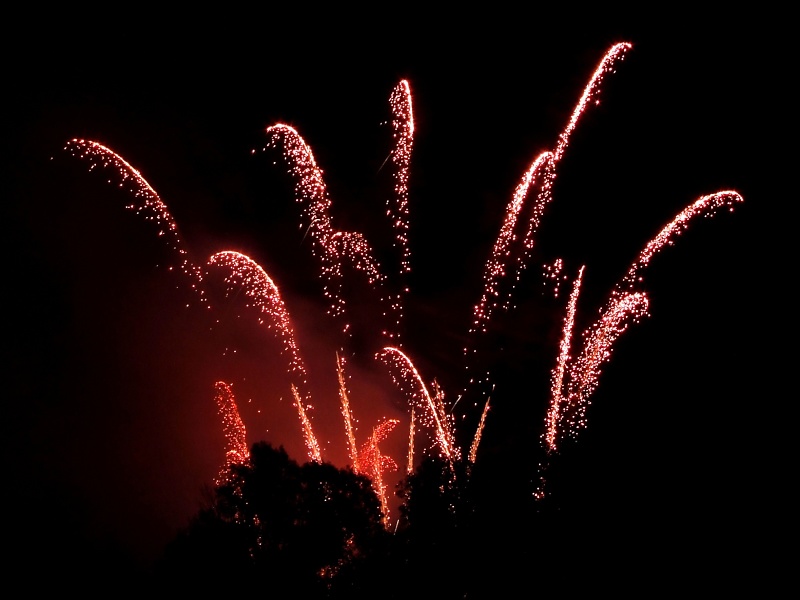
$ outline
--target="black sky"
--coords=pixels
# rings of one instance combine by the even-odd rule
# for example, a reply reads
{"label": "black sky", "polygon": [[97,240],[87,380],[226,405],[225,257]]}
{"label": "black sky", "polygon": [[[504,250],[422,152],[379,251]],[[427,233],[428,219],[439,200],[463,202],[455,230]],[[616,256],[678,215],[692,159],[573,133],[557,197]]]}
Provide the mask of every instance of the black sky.
{"label": "black sky", "polygon": [[[786,251],[778,197],[789,199],[773,160],[785,154],[775,144],[787,101],[780,39],[764,35],[758,19],[674,20],[675,27],[605,19],[575,27],[561,15],[470,15],[438,20],[412,12],[388,20],[339,18],[310,26],[306,19],[242,14],[170,24],[141,15],[125,22],[67,20],[62,27],[32,28],[4,42],[6,92],[5,197],[8,322],[4,469],[8,486],[31,510],[27,518],[66,519],[64,531],[85,533],[86,545],[109,545],[146,563],[200,505],[199,489],[214,476],[224,454],[209,377],[220,366],[207,353],[220,339],[207,340],[175,279],[153,267],[161,252],[146,225],[124,208],[124,199],[60,151],[67,139],[85,138],[104,143],[133,164],[167,204],[192,252],[200,258],[222,249],[237,249],[255,258],[279,285],[300,333],[310,368],[328,369],[317,276],[298,232],[299,212],[290,193],[280,195],[282,172],[249,153],[263,145],[263,128],[280,121],[292,124],[312,147],[334,201],[334,218],[342,229],[369,229],[381,213],[383,198],[374,196],[387,148],[388,94],[401,79],[410,80],[417,131],[411,168],[411,275],[405,346],[427,378],[448,382],[479,289],[481,272],[516,184],[536,154],[554,145],[595,66],[613,43],[628,40],[634,47],[605,85],[601,104],[578,128],[559,174],[540,237],[543,254],[562,257],[573,268],[586,263],[586,315],[593,312],[645,243],[682,209],[702,195],[733,188],[746,200],[735,212],[699,222],[654,261],[646,276],[652,316],[623,336],[593,398],[588,425],[566,459],[564,511],[571,518],[600,524],[602,533],[649,548],[696,536],[692,564],[723,547],[729,560],[747,560],[782,521],[772,509],[781,501],[785,444],[777,416],[791,400],[779,392],[780,369],[773,365],[775,330],[784,330],[780,258]],[[539,375],[552,367],[552,323],[520,306],[504,339],[509,380],[487,426],[487,445],[516,453],[511,464],[525,463],[526,436],[543,422],[548,386]],[[250,333],[240,344],[253,393],[279,376],[265,366],[274,351]],[[364,428],[392,407],[379,388],[380,373],[358,364],[365,395],[381,399],[364,410]],[[335,436],[340,420],[335,394],[315,407]],[[41,551],[41,540],[22,527],[14,538],[22,556]],[[273,429],[267,433],[302,460],[300,435],[281,435]],[[252,423],[251,436],[270,427],[266,415],[240,405]],[[337,462],[343,458],[343,437],[330,443]]]}

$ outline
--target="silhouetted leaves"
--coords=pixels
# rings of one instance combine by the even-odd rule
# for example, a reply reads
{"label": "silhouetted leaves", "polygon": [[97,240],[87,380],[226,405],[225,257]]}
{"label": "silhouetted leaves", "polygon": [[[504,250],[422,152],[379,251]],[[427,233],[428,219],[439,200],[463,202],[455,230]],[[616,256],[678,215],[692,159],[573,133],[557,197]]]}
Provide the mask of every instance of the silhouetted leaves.
{"label": "silhouetted leaves", "polygon": [[443,599],[494,597],[515,591],[518,584],[531,576],[532,570],[543,571],[539,558],[548,552],[529,488],[508,484],[521,479],[510,472],[515,466],[488,461],[485,465],[428,457],[398,485],[396,492],[401,499],[399,523],[390,531],[384,527],[379,500],[368,477],[324,463],[298,463],[290,459],[282,447],[276,449],[263,442],[253,446],[248,463],[230,467],[225,480],[214,488],[208,505],[169,546],[157,570],[161,582],[179,584],[183,590],[190,581],[202,585],[254,585],[266,592],[285,593],[304,598],[407,598],[421,592]]}
{"label": "silhouetted leaves", "polygon": [[351,594],[359,590],[363,580],[356,575],[363,571],[380,568],[378,564],[387,547],[389,534],[383,527],[379,501],[368,478],[326,463],[308,463],[301,465],[290,459],[283,448],[275,449],[263,442],[253,445],[249,463],[231,466],[226,480],[216,487],[212,505],[202,511],[168,548],[158,567],[158,574],[161,579],[178,583],[188,581],[256,583],[265,590],[282,590],[302,595],[334,595],[340,592]]}

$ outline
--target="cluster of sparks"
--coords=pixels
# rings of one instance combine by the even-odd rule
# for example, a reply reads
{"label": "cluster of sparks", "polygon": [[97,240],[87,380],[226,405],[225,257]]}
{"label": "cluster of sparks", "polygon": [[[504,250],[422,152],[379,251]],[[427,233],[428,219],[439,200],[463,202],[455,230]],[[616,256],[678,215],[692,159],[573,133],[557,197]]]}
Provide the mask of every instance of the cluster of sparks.
{"label": "cluster of sparks", "polygon": [[246,433],[246,428],[240,416],[231,385],[223,381],[218,381],[215,385],[215,398],[223,426],[223,430],[226,441],[226,460],[218,478],[218,482],[224,481],[229,472],[229,466],[246,463],[249,459],[250,453]]}
{"label": "cluster of sparks", "polygon": [[[500,231],[484,270],[484,291],[474,310],[474,317],[471,332],[485,332],[491,316],[498,307],[507,307],[511,299],[511,290],[502,297],[499,285],[508,274],[509,269],[513,270],[512,284],[519,279],[522,270],[526,267],[545,208],[552,199],[552,188],[556,175],[556,168],[567,148],[572,134],[581,117],[592,103],[599,104],[599,96],[606,73],[613,72],[616,64],[624,59],[625,54],[632,46],[628,43],[620,43],[613,46],[605,55],[593,74],[573,112],[567,125],[561,133],[554,150],[543,152],[535,158],[519,182],[507,209]],[[527,199],[534,198],[528,222],[521,226],[525,229],[520,232],[518,221]],[[518,241],[523,249],[515,254],[512,249]]]}
{"label": "cluster of sparks", "polygon": [[460,458],[460,449],[456,446],[454,424],[452,413],[448,411],[444,403],[444,395],[437,383],[433,381],[434,393],[430,393],[421,375],[410,358],[400,348],[386,347],[376,356],[390,368],[390,373],[398,387],[404,390],[412,406],[422,411],[426,417],[423,421],[434,434],[434,439],[441,456],[445,457],[451,463]]}
{"label": "cluster of sparks", "polygon": [[[201,284],[203,279],[202,269],[192,263],[179,233],[177,223],[158,194],[137,170],[120,156],[106,146],[90,140],[74,139],[67,143],[65,151],[89,164],[89,170],[101,169],[108,176],[107,183],[128,192],[131,200],[126,207],[155,225],[158,236],[166,240],[172,255],[177,257],[177,266],[189,279],[191,288],[203,296]],[[176,265],[168,265],[169,270],[173,270]]]}
{"label": "cluster of sparks", "polygon": [[[411,90],[407,81],[399,82],[390,95],[393,147],[389,155],[395,181],[386,205],[386,216],[394,229],[399,283],[394,289],[362,233],[336,230],[330,214],[332,202],[312,151],[295,128],[279,123],[267,128],[264,152],[280,150],[294,184],[295,200],[302,207],[300,228],[312,241],[312,253],[319,260],[323,294],[345,345],[351,330],[346,299],[347,276],[359,276],[377,293],[388,324],[378,332],[384,343],[374,358],[385,365],[398,388],[409,401],[407,473],[413,470],[415,443],[423,431],[431,436],[423,451],[433,451],[450,463],[463,459],[457,443],[453,411],[435,379],[428,385],[399,341],[407,275],[410,271],[408,186],[414,131]],[[712,215],[720,208],[730,208],[742,199],[738,192],[725,191],[703,196],[680,213],[647,244],[610,295],[595,322],[578,336],[574,332],[585,265],[576,274],[566,306],[561,341],[550,381],[550,399],[541,440],[546,452],[555,453],[564,437],[574,437],[586,424],[586,410],[614,344],[630,325],[648,314],[648,297],[640,288],[644,270],[659,251],[673,243],[695,217]],[[202,288],[212,271],[222,272],[227,294],[243,289],[250,307],[255,308],[256,320],[280,339],[291,379],[291,389],[310,461],[324,461],[309,412],[312,405],[307,386],[307,373],[280,290],[260,265],[246,255],[233,251],[216,252],[201,266],[193,264],[182,244],[173,218],[158,195],[137,171],[110,149],[95,142],[75,138],[66,145],[67,152],[109,173],[109,183],[131,187],[132,203],[127,207],[157,223],[159,236],[166,236],[178,258],[178,266],[207,305],[210,301]],[[531,163],[513,193],[497,237],[483,271],[483,288],[468,331],[470,341],[488,330],[495,311],[508,308],[514,286],[527,266],[546,206],[550,203],[558,165],[566,151],[573,131],[588,108],[598,103],[603,83],[632,46],[626,42],[611,46],[598,65],[552,150],[540,154]],[[347,385],[344,345],[336,357],[339,397],[351,467],[370,478],[387,517],[385,472],[399,470],[396,461],[381,452],[379,445],[401,422],[388,417],[374,425],[368,438],[359,445]],[[227,466],[248,461],[245,427],[238,412],[230,383],[216,382],[215,394],[227,442],[226,461]],[[490,406],[487,397],[466,458],[474,464]],[[558,286],[568,280],[561,258],[544,267],[544,275]],[[477,350],[465,347],[465,358],[473,358]],[[521,218],[526,203],[531,204],[526,221]]]}

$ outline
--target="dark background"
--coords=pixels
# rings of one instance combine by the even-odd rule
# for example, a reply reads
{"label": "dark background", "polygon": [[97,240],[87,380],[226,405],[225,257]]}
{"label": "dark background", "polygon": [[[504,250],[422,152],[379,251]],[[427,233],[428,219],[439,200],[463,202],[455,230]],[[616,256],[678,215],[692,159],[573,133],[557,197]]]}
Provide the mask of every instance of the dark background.
{"label": "dark background", "polygon": [[[410,175],[411,277],[403,343],[428,381],[437,378],[451,398],[456,395],[458,356],[480,288],[483,267],[516,184],[536,154],[553,147],[598,62],[613,43],[628,40],[634,47],[605,84],[601,104],[582,120],[561,165],[539,238],[544,258],[563,257],[570,270],[587,265],[582,303],[587,320],[647,241],[698,196],[732,188],[745,198],[733,213],[700,220],[654,260],[645,277],[651,316],[623,335],[592,399],[588,427],[559,461],[557,501],[563,522],[595,531],[579,543],[555,539],[554,551],[608,559],[609,546],[629,548],[624,556],[667,563],[678,573],[715,570],[708,583],[750,572],[770,580],[780,569],[780,554],[770,549],[788,532],[789,369],[781,365],[790,344],[791,284],[786,233],[793,193],[784,182],[792,139],[787,130],[792,56],[775,27],[785,15],[650,16],[504,10],[438,15],[399,9],[380,16],[357,11],[194,14],[175,19],[145,11],[113,19],[98,12],[8,22],[3,44],[5,93],[4,204],[6,284],[4,466],[11,547],[21,564],[47,564],[60,553],[82,548],[119,555],[144,568],[200,505],[202,486],[210,484],[225,456],[209,378],[226,369],[249,394],[278,378],[257,333],[238,340],[241,363],[221,365],[205,317],[185,308],[186,291],[157,265],[164,257],[146,222],[123,208],[127,200],[62,152],[66,140],[85,137],[106,144],[139,170],[166,203],[194,257],[234,248],[257,259],[279,286],[296,325],[312,378],[322,371],[315,410],[331,461],[346,464],[330,353],[314,264],[298,230],[299,212],[282,169],[250,151],[263,146],[265,126],[288,122],[306,139],[325,175],[338,228],[370,232],[384,207],[377,182],[388,147],[388,94],[402,78],[411,82],[416,129]],[[534,261],[518,309],[502,321],[498,387],[483,441],[487,457],[508,456],[508,479],[534,479],[559,326],[549,315],[524,310],[540,270]],[[297,423],[256,395],[237,397],[252,441],[268,438],[304,460]],[[378,419],[397,413],[375,367],[355,360],[352,373],[363,378],[362,437]],[[404,433],[397,431],[388,445],[403,464]]]}

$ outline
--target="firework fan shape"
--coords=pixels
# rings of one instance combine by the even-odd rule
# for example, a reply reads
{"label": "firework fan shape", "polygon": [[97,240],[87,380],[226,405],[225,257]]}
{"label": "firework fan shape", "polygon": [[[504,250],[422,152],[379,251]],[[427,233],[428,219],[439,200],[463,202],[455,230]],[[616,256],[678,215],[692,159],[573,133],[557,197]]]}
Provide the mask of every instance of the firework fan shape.
{"label": "firework fan shape", "polygon": [[[392,149],[388,159],[394,183],[385,204],[385,215],[394,231],[392,269],[383,266],[363,233],[336,229],[331,214],[332,199],[312,150],[297,129],[280,122],[265,129],[266,143],[253,153],[281,154],[300,210],[300,229],[310,239],[312,254],[317,263],[329,317],[337,324],[339,350],[330,362],[335,363],[343,427],[351,468],[371,478],[387,518],[386,472],[410,472],[419,453],[438,456],[447,461],[480,461],[480,441],[486,421],[491,422],[490,394],[478,391],[478,426],[472,431],[457,431],[454,407],[435,379],[418,370],[400,335],[412,255],[409,245],[409,185],[415,129],[410,83],[401,80],[390,94]],[[226,249],[202,261],[192,261],[165,202],[135,168],[108,147],[90,140],[74,139],[66,143],[66,152],[106,175],[109,183],[127,191],[131,200],[127,208],[155,224],[175,260],[167,267],[179,273],[196,293],[197,302],[212,313],[217,309],[207,288],[214,274],[222,277],[225,295],[241,294],[257,322],[278,340],[290,380],[291,395],[309,460],[325,461],[324,444],[315,433],[312,402],[307,370],[294,330],[290,307],[286,306],[277,285],[259,264],[241,252]],[[585,266],[559,280],[572,279],[569,297],[564,304],[561,340],[551,373],[549,406],[542,420],[540,445],[547,455],[556,454],[567,437],[573,439],[586,427],[588,406],[616,341],[633,324],[648,315],[649,300],[644,288],[644,274],[653,257],[672,244],[695,219],[733,208],[744,199],[735,191],[723,190],[701,196],[666,225],[640,252],[587,329],[575,332]],[[474,366],[480,362],[479,340],[491,327],[494,314],[509,308],[517,282],[530,263],[545,210],[553,199],[553,184],[576,127],[598,99],[607,80],[633,46],[619,42],[604,54],[552,149],[535,156],[514,190],[499,232],[483,269],[482,291],[474,307],[464,352],[464,391],[490,389],[492,373],[474,374]],[[382,343],[372,358],[384,367],[407,402],[407,422],[387,417],[369,425],[370,433],[358,441],[349,395],[346,357],[353,330],[348,293],[353,278],[374,291],[384,319],[375,332]],[[227,442],[225,466],[248,460],[245,429],[230,382],[218,381],[214,390]],[[407,430],[408,458],[390,457],[381,451],[380,444],[394,429]],[[459,435],[469,441],[462,450],[458,443]]]}

